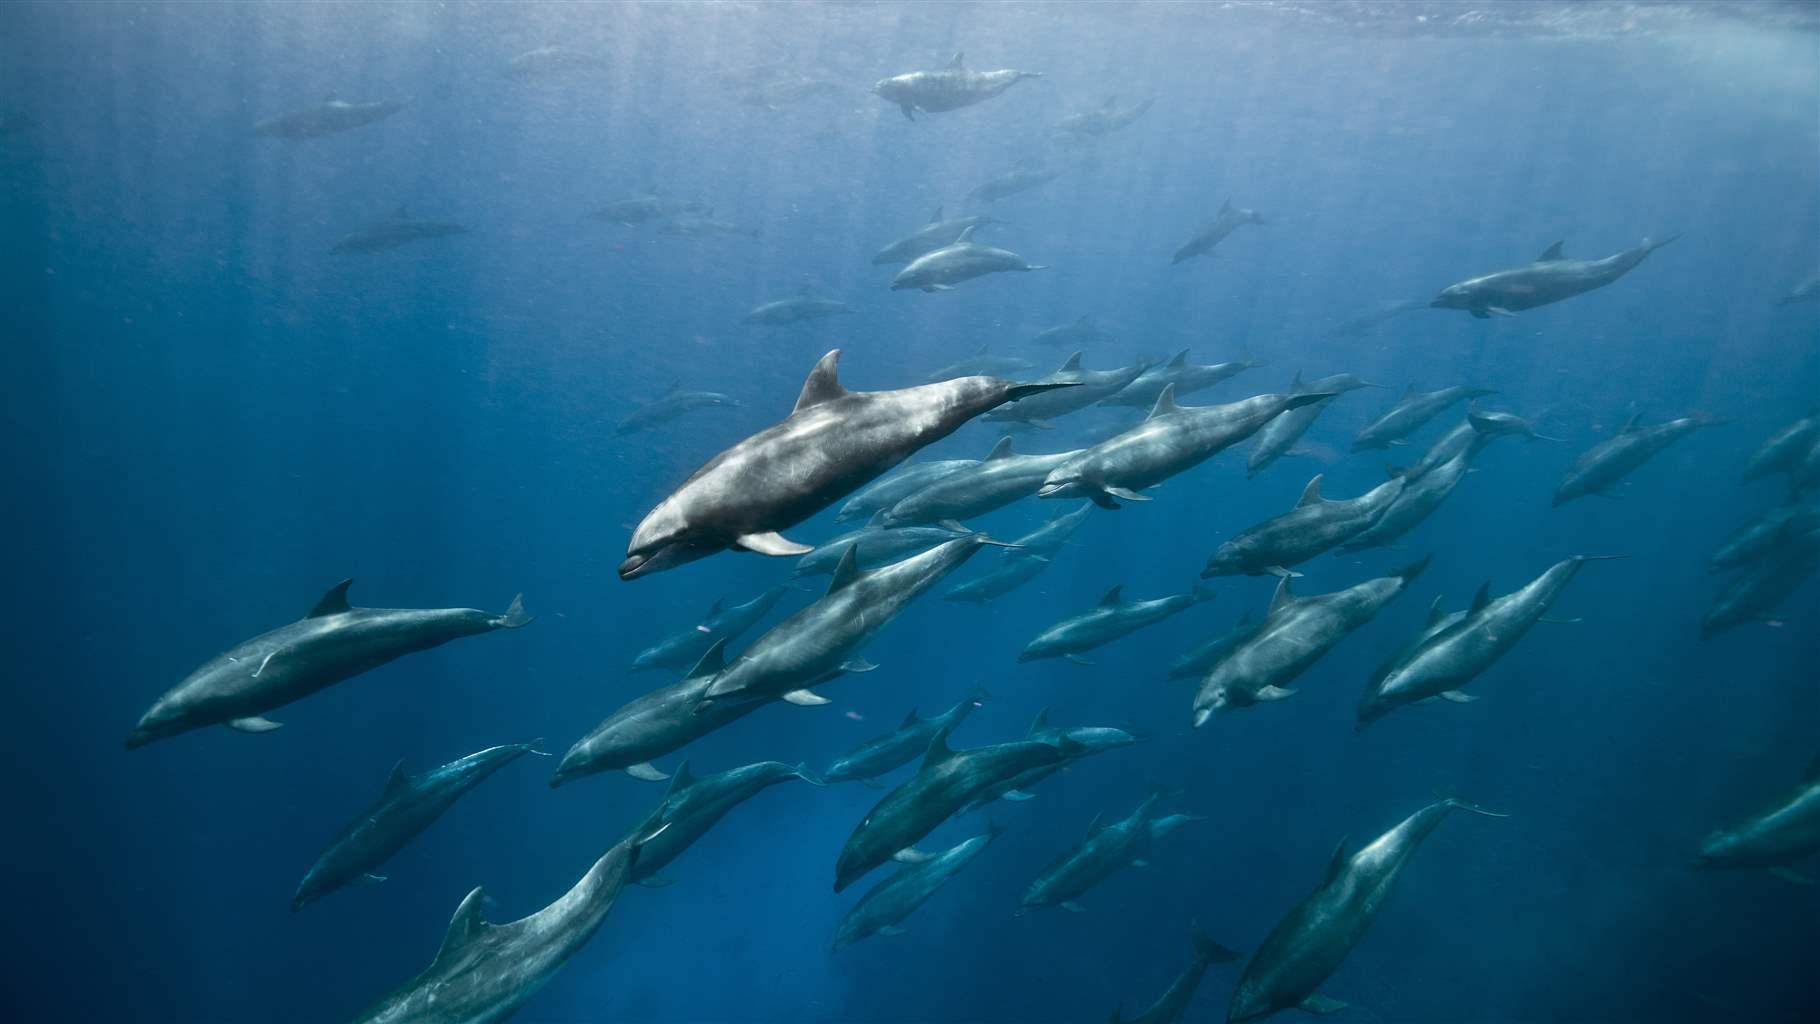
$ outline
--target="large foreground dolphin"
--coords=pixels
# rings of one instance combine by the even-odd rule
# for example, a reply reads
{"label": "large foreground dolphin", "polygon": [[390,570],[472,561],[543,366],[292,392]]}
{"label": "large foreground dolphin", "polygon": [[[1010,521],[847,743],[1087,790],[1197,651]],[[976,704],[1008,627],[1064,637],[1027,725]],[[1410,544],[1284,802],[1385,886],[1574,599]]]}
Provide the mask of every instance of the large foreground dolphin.
{"label": "large foreground dolphin", "polygon": [[1675,240],[1679,235],[1655,242],[1646,239],[1637,247],[1599,260],[1574,260],[1563,257],[1562,242],[1555,242],[1531,264],[1476,277],[1447,287],[1430,303],[1433,308],[1465,310],[1481,320],[1493,315],[1514,316],[1516,312],[1558,302],[1613,283],[1640,264],[1649,254]]}
{"label": "large foreground dolphin", "polygon": [[211,725],[226,725],[244,732],[264,733],[281,726],[262,715],[406,654],[427,650],[458,638],[525,626],[530,620],[517,596],[503,615],[471,609],[391,609],[350,607],[347,598],[351,578],[332,586],[303,619],[245,641],[203,665],[154,702],[124,743],[131,750],[160,738]]}
{"label": "large foreground dolphin", "polygon": [[801,556],[813,549],[786,539],[778,532],[799,523],[980,414],[1011,401],[1067,384],[1017,384],[995,377],[969,377],[892,391],[850,392],[839,383],[839,349],[826,353],[810,374],[790,416],[713,457],[644,517],[634,532],[618,574],[627,581],[732,548],[776,556]]}

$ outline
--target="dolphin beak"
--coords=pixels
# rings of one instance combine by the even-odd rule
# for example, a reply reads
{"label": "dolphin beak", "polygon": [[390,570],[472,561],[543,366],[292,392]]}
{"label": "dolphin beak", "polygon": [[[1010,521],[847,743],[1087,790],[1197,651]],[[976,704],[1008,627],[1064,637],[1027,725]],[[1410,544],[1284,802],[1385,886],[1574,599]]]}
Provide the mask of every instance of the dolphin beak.
{"label": "dolphin beak", "polygon": [[643,553],[637,555],[629,555],[618,568],[618,574],[622,580],[630,581],[637,578],[645,573],[652,557]]}

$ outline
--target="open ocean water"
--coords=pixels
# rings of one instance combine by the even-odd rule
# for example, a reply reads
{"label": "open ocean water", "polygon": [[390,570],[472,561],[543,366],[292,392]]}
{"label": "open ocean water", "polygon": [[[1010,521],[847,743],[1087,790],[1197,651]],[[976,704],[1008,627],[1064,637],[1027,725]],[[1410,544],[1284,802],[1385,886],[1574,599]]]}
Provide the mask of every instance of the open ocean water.
{"label": "open ocean water", "polygon": [[[918,846],[934,853],[997,826],[1003,833],[891,934],[830,951],[842,915],[894,865],[831,893],[836,856],[884,789],[793,781],[756,793],[661,872],[675,884],[624,889],[600,930],[513,1017],[518,1022],[1043,1022],[1135,1017],[1189,964],[1191,922],[1241,957],[1212,966],[1182,1021],[1220,1021],[1252,953],[1323,877],[1336,842],[1352,851],[1440,796],[1508,816],[1451,815],[1414,854],[1372,925],[1320,989],[1344,1022],[1814,1021],[1820,889],[1758,869],[1696,868],[1702,839],[1789,794],[1820,752],[1820,587],[1809,581],[1739,626],[1702,638],[1701,619],[1731,576],[1708,567],[1727,535],[1790,497],[1784,473],[1739,480],[1760,444],[1820,406],[1820,302],[1787,299],[1820,267],[1820,10],[1814,3],[915,4],[17,3],[0,10],[0,255],[8,477],[7,949],[1,1015],[12,1021],[346,1022],[431,963],[463,894],[484,885],[486,921],[508,922],[548,905],[652,811],[667,787],[610,770],[549,789],[556,761],[523,756],[471,791],[375,874],[293,913],[290,899],[318,853],[382,793],[395,762],[416,773],[489,746],[537,740],[556,758],[614,709],[685,674],[627,668],[637,653],[727,603],[791,586],[729,658],[828,589],[784,558],[728,551],[622,583],[631,530],[699,464],[790,414],[806,375],[832,348],[851,390],[903,389],[987,346],[1036,381],[1081,349],[1085,368],[1256,361],[1182,405],[1226,403],[1340,372],[1389,386],[1334,398],[1295,450],[1248,479],[1246,441],[1085,522],[1032,582],[980,606],[942,596],[1017,554],[985,549],[862,646],[875,669],[815,685],[827,706],[775,703],[650,761],[699,776],[769,759],[820,772],[861,742],[980,694],[955,748],[1019,741],[1042,708],[1053,725],[1119,727],[1138,742],[1078,760],[1019,799],[952,816]],[[1495,388],[1477,407],[1519,414],[1550,439],[1490,443],[1442,507],[1390,546],[1300,562],[1296,596],[1334,592],[1432,555],[1405,592],[1287,685],[1296,695],[1190,724],[1196,679],[1165,678],[1175,657],[1270,605],[1275,576],[1198,576],[1220,543],[1291,508],[1317,472],[1328,499],[1361,495],[1465,418],[1462,400],[1389,450],[1350,451],[1355,435],[1411,386]],[[211,726],[123,750],[138,715],[216,653],[299,618],[344,577],[355,607],[503,609],[521,591],[531,625],[411,654],[280,708],[264,736]],[[1453,612],[1575,555],[1627,555],[1583,570],[1540,623],[1467,687],[1477,702],[1402,708],[1360,730],[1357,711],[1374,669],[1416,637],[1436,596]],[[1529,310],[1429,309],[1446,285],[1532,261],[1553,243],[1589,260],[1679,236],[1608,287]],[[1128,815],[1154,785],[1189,822],[1065,909],[1018,910],[1033,877],[1089,831]],[[987,275],[944,291],[898,290],[872,255],[940,210],[1043,270]],[[1122,583],[1128,601],[1209,588],[1214,597],[1074,660],[1018,661],[1026,642]],[[1568,466],[1630,420],[1712,419],[1598,495],[1552,506]],[[968,68],[1041,72],[962,110],[904,109],[871,91],[881,78],[945,68],[958,50]],[[1017,453],[1069,452],[1137,424],[1141,408],[1091,407],[1012,434]],[[1038,498],[1032,493],[964,524],[1011,541],[1083,502]],[[673,388],[727,396],[636,433],[617,425]],[[981,459],[1003,424],[973,420],[913,459]],[[1261,214],[1194,259],[1170,259],[1226,203]],[[851,311],[779,326],[745,321],[760,304],[809,296]],[[782,535],[812,545],[864,524],[833,520],[846,495]],[[378,103],[372,122],[317,134],[307,115]],[[1820,535],[1803,534],[1759,556],[1798,574]],[[1817,874],[1814,808],[1782,868]],[[969,193],[1013,170],[1046,180],[993,201]],[[1083,113],[1138,115],[1097,135]],[[1036,337],[1088,318],[1059,345]]]}

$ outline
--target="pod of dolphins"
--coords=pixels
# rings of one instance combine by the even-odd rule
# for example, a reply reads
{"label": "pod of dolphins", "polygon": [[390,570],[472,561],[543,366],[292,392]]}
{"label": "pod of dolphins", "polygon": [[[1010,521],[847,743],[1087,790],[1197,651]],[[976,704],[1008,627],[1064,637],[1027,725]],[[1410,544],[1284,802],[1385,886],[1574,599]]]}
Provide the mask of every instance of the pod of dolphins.
{"label": "pod of dolphins", "polygon": [[[701,619],[639,651],[626,668],[680,676],[619,706],[556,758],[552,788],[611,771],[669,786],[655,807],[545,908],[508,924],[485,921],[479,887],[461,901],[429,966],[353,1019],[378,1024],[504,1021],[600,930],[625,884],[669,886],[661,872],[737,807],[780,782],[857,783],[884,791],[832,860],[832,888],[837,894],[891,863],[899,866],[850,907],[830,940],[833,948],[904,931],[905,921],[1007,832],[1000,822],[938,853],[917,846],[959,814],[1032,799],[1032,788],[1064,768],[1138,742],[1114,726],[1053,727],[1044,711],[1022,737],[957,748],[951,736],[989,698],[980,690],[928,719],[911,707],[898,727],[855,748],[822,771],[773,759],[696,777],[683,759],[668,773],[657,762],[769,705],[826,706],[833,684],[876,670],[864,651],[895,617],[990,546],[990,568],[945,592],[946,600],[983,606],[1041,576],[1090,518],[1169,496],[1164,484],[1249,441],[1248,478],[1294,453],[1320,414],[1348,391],[1386,387],[1342,372],[1226,403],[1187,406],[1179,400],[1264,364],[1249,359],[1193,365],[1185,351],[1170,360],[1087,370],[1080,350],[1035,380],[1030,360],[981,350],[897,390],[852,392],[839,381],[839,348],[819,359],[783,419],[709,456],[633,527],[618,574],[627,582],[733,551],[794,560],[794,578],[740,603],[715,599]],[[1412,386],[1354,437],[1353,452],[1398,447],[1447,411],[1468,402],[1466,416],[1418,457],[1360,495],[1329,499],[1317,474],[1291,509],[1218,540],[1199,577],[1275,576],[1272,600],[1173,660],[1168,676],[1197,681],[1183,719],[1197,729],[1294,696],[1305,673],[1417,583],[1431,559],[1321,594],[1296,581],[1318,556],[1393,544],[1412,533],[1460,486],[1490,443],[1511,436],[1555,442],[1518,415],[1478,407],[1494,390],[1463,384],[1422,392]],[[343,579],[300,619],[229,647],[155,699],[124,741],[129,750],[214,724],[257,735],[281,728],[268,714],[415,652],[532,622],[517,596],[505,610],[355,608]],[[1252,1022],[1289,1008],[1329,1014],[1347,1005],[1319,991],[1364,936],[1417,847],[1454,810],[1503,817],[1453,797],[1433,801],[1350,854],[1342,840],[1318,885],[1257,944],[1235,982],[1226,1019]],[[1530,633],[1552,610],[1583,566],[1624,555],[1567,556],[1501,597],[1486,583],[1459,612],[1435,600],[1420,631],[1365,680],[1356,716],[1360,730],[1404,705],[1478,702],[1470,688]],[[1712,556],[1712,569],[1732,574],[1699,626],[1703,636],[1774,619],[1775,609],[1820,566],[1820,413],[1779,430],[1745,464],[1743,480],[1786,476],[1787,499],[1738,529]],[[374,801],[329,842],[296,886],[293,911],[366,881],[477,785],[526,755],[549,756],[536,741],[488,747],[413,776],[397,765]],[[1086,911],[1081,897],[1128,867],[1144,867],[1169,834],[1202,816],[1157,810],[1176,791],[1155,785],[1138,805],[1057,854],[1009,909]],[[1467,279],[1442,290],[1431,306],[1503,318],[1615,284],[1673,237],[1595,260],[1568,260],[1557,242],[1531,263]],[[939,207],[924,225],[879,250],[872,263],[898,267],[890,289],[941,292],[983,275],[1045,269],[974,236],[999,221],[980,215],[948,218]],[[1715,829],[1695,854],[1701,865],[1766,869],[1804,883],[1796,862],[1820,852],[1820,761],[1789,795],[1766,810]],[[1196,582],[1187,591],[1138,601],[1114,585],[1094,607],[1064,617],[1026,642],[1016,661],[1060,658],[1091,667],[1087,654],[1213,600],[1216,592]],[[1723,420],[1696,413],[1645,427],[1635,417],[1575,459],[1552,499],[1606,496],[1675,442]],[[1005,436],[978,458],[915,462],[916,454],[974,421],[1041,430],[1088,407],[1149,411],[1142,420],[1084,448],[1025,455]],[[910,121],[991,101],[1038,72],[970,69],[958,53],[944,67],[883,78],[871,90]],[[257,133],[296,143],[373,124],[399,113],[405,102],[352,103],[335,98],[259,123]],[[748,234],[701,203],[652,195],[608,203],[596,218],[685,234]],[[1160,1024],[1183,1019],[1212,965],[1246,958],[1195,929],[1187,967],[1144,1013],[1112,1020]],[[460,225],[414,220],[404,211],[349,235],[333,251],[359,255],[465,231]],[[618,436],[655,429],[697,410],[740,405],[731,396],[675,386],[617,422]],[[840,88],[772,68],[727,78],[742,103],[767,109]],[[806,286],[796,296],[757,305],[745,321],[779,327],[857,311]],[[997,540],[964,524],[1015,502],[1074,501],[1015,541]],[[1057,138],[1101,137],[1135,124],[1153,105],[1107,100],[1058,124]],[[1270,222],[1228,201],[1172,255],[1175,264],[1211,254],[1240,227]],[[588,55],[546,46],[511,62],[518,77],[599,67]],[[1044,330],[1033,344],[1086,347],[1108,335],[1090,316]],[[1033,166],[981,185],[974,198],[999,199],[1050,180],[1057,172]],[[732,651],[807,579],[827,576],[826,590]],[[828,509],[854,529],[813,546],[786,535]],[[914,764],[895,786],[884,778]]]}

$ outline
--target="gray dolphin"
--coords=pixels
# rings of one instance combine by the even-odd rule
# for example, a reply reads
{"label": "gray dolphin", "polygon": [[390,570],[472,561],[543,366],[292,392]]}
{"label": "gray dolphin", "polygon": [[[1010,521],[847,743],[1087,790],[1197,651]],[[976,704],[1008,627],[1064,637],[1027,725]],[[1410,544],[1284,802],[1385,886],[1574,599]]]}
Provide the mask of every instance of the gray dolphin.
{"label": "gray dolphin", "polygon": [[1285,411],[1257,431],[1255,443],[1247,459],[1247,477],[1251,478],[1282,456],[1290,453],[1323,410],[1342,393],[1362,388],[1382,388],[1386,386],[1365,381],[1351,374],[1330,375],[1304,384],[1298,371],[1290,389],[1291,393],[1314,393],[1327,395],[1321,401]]}
{"label": "gray dolphin", "polygon": [[1233,643],[1222,657],[1210,665],[1193,701],[1192,720],[1196,728],[1205,725],[1216,713],[1286,698],[1296,693],[1287,685],[1354,631],[1370,622],[1384,607],[1401,595],[1429,563],[1427,557],[1407,567],[1337,592],[1298,598],[1291,592],[1289,578],[1281,579],[1264,622]]}
{"label": "gray dolphin", "polygon": [[1141,804],[1125,818],[1101,827],[1097,817],[1089,829],[1088,837],[1060,855],[1043,868],[1027,889],[1021,904],[1021,910],[1057,905],[1072,912],[1085,912],[1075,898],[1129,865],[1144,866],[1152,845],[1153,833],[1152,810],[1169,792],[1156,786]]}
{"label": "gray dolphin", "polygon": [[1391,504],[1368,528],[1340,545],[1338,551],[1351,552],[1393,544],[1435,512],[1453,492],[1470,471],[1472,450],[1459,451],[1448,461],[1413,478],[1405,477],[1406,486]]}
{"label": "gray dolphin", "polygon": [[971,241],[975,228],[970,227],[963,230],[953,243],[916,258],[894,276],[890,290],[914,289],[931,292],[951,290],[956,284],[989,274],[1003,272],[1023,272],[1048,269],[1047,265],[1032,264],[1016,252]]}
{"label": "gray dolphin", "polygon": [[1321,492],[1322,475],[1317,475],[1308,483],[1293,510],[1252,526],[1222,543],[1210,558],[1201,575],[1205,578],[1234,574],[1291,576],[1289,568],[1343,544],[1370,529],[1402,494],[1407,482],[1396,477],[1356,498],[1339,500],[1326,499]]}
{"label": "gray dolphin", "polygon": [[885,512],[880,510],[866,526],[839,536],[818,546],[799,560],[792,574],[796,577],[832,574],[848,549],[856,550],[858,564],[861,569],[871,569],[974,532],[954,521],[932,526],[917,525],[893,527],[885,523]]}
{"label": "gray dolphin", "polygon": [[1112,395],[1100,400],[1099,405],[1150,409],[1166,386],[1173,386],[1175,395],[1178,400],[1190,394],[1210,388],[1248,370],[1265,364],[1251,359],[1210,364],[1191,364],[1187,362],[1188,350],[1183,350],[1167,363],[1147,369],[1128,385]]}
{"label": "gray dolphin", "polygon": [[1465,453],[1469,460],[1498,438],[1520,434],[1536,440],[1558,441],[1562,439],[1539,434],[1530,423],[1513,414],[1501,412],[1482,412],[1474,408],[1469,411],[1467,418],[1434,443],[1415,464],[1405,467],[1386,466],[1388,474],[1414,480],[1449,462],[1457,455]]}
{"label": "gray dolphin", "polygon": [[1820,298],[1820,271],[1816,271],[1797,284],[1787,293],[1776,301],[1775,305],[1782,306],[1813,301]]}
{"label": "gray dolphin", "polygon": [[662,668],[682,668],[696,664],[716,641],[733,639],[760,621],[791,588],[785,586],[774,587],[742,604],[726,605],[723,599],[716,599],[699,622],[664,639],[640,652],[628,667],[633,671]]}
{"label": "gray dolphin", "polygon": [[957,51],[942,69],[902,74],[881,80],[873,86],[872,93],[898,106],[906,119],[914,121],[916,111],[928,113],[951,111],[986,101],[999,95],[1021,80],[1042,77],[1041,73],[1005,69],[981,72],[971,70],[965,65],[963,53]]}
{"label": "gray dolphin", "polygon": [[1698,866],[1726,868],[1763,868],[1795,884],[1814,885],[1813,880],[1794,871],[1790,864],[1820,853],[1820,758],[1810,763],[1803,777],[1793,790],[1773,804],[1729,826],[1716,829],[1699,845]]}
{"label": "gray dolphin", "polygon": [[605,852],[563,896],[531,915],[509,923],[495,925],[482,919],[483,888],[474,888],[459,904],[442,944],[430,966],[356,1017],[353,1024],[495,1024],[505,1020],[534,996],[601,927],[634,868],[646,836],[628,837]]}
{"label": "gray dolphin", "polygon": [[1065,349],[1085,349],[1113,339],[1113,334],[1104,327],[1093,314],[1084,314],[1073,321],[1053,325],[1041,330],[1030,339],[1030,344],[1050,346]]}
{"label": "gray dolphin", "polygon": [[1248,437],[1284,411],[1313,404],[1333,395],[1329,394],[1268,394],[1215,406],[1178,406],[1175,399],[1175,384],[1165,384],[1148,417],[1141,424],[1081,452],[1051,469],[1037,493],[1039,497],[1086,497],[1102,508],[1119,509],[1118,501],[1147,501],[1147,496],[1137,493],[1190,469]]}
{"label": "gray dolphin", "polygon": [[1013,452],[1010,437],[1000,439],[980,463],[943,476],[903,498],[886,510],[886,521],[898,525],[973,519],[1036,493],[1050,470],[1076,452],[1068,452],[1040,455],[1019,455]]}
{"label": "gray dolphin", "polygon": [[1572,260],[1562,256],[1562,241],[1549,246],[1533,263],[1480,276],[1446,287],[1430,304],[1432,308],[1465,310],[1481,320],[1493,315],[1514,316],[1516,312],[1558,302],[1612,284],[1640,264],[1650,253],[1678,239],[1678,235],[1656,242],[1646,239],[1637,247],[1599,260]]}
{"label": "gray dolphin", "polygon": [[976,215],[945,219],[943,207],[937,207],[927,223],[912,233],[882,248],[871,260],[873,265],[904,264],[953,244],[959,240],[962,234],[976,227],[1000,222],[990,216]]}
{"label": "gray dolphin", "polygon": [[778,531],[803,521],[981,413],[1008,402],[1066,385],[1062,383],[1018,384],[995,377],[971,377],[891,391],[850,392],[838,380],[839,349],[826,353],[810,374],[789,417],[712,457],[642,519],[633,534],[618,575],[627,581],[732,548],[776,556],[801,556],[812,549],[785,539]]}
{"label": "gray dolphin", "polygon": [[379,101],[358,103],[341,100],[335,93],[330,93],[320,104],[261,121],[254,128],[255,134],[298,141],[316,138],[368,125],[393,115],[406,105],[403,101]]}
{"label": "gray dolphin", "polygon": [[1035,367],[1034,362],[1020,357],[989,353],[988,344],[982,343],[978,351],[972,356],[943,367],[927,376],[924,381],[933,383],[964,376],[979,375],[1004,375],[1027,372]]}
{"label": "gray dolphin", "polygon": [[968,801],[961,810],[968,811],[980,809],[1000,799],[1018,802],[1033,798],[1028,790],[1077,759],[1131,745],[1137,742],[1136,737],[1122,729],[1102,726],[1070,727],[1055,727],[1048,724],[1049,708],[1043,708],[1036,716],[1024,739],[1054,744],[1068,743],[1073,753],[1067,759],[1045,763],[1025,770],[987,786]]}
{"label": "gray dolphin", "polygon": [[687,760],[680,764],[661,803],[632,834],[648,836],[628,881],[651,888],[660,888],[672,883],[658,873],[716,825],[728,812],[774,784],[799,779],[821,786],[823,781],[803,767],[772,761],[757,762],[716,774],[695,778],[689,771]]}
{"label": "gray dolphin", "polygon": [[1259,225],[1267,223],[1266,219],[1255,210],[1234,208],[1228,198],[1212,219],[1174,252],[1171,264],[1179,264],[1189,259],[1208,254],[1221,242],[1239,227],[1252,224]]}
{"label": "gray dolphin", "polygon": [[335,838],[318,856],[298,886],[291,905],[294,912],[322,896],[363,877],[374,882],[386,880],[373,872],[420,834],[460,798],[505,765],[526,754],[548,755],[538,748],[539,741],[486,748],[414,776],[406,773],[402,759],[394,766],[379,799]]}
{"label": "gray dolphin", "polygon": [[764,303],[754,308],[742,318],[742,322],[770,326],[780,326],[816,320],[833,316],[857,313],[858,311],[846,303],[814,296],[812,287],[806,284],[799,289],[798,294],[789,298]]}
{"label": "gray dolphin", "polygon": [[1777,607],[1820,569],[1820,530],[1787,538],[1773,557],[1762,558],[1748,565],[1716,595],[1701,623],[1701,635],[1703,639],[1743,624],[1757,622],[1778,626],[1782,623],[1772,617]]}
{"label": "gray dolphin", "polygon": [[862,519],[870,520],[878,512],[891,507],[911,494],[948,475],[979,464],[979,460],[960,459],[905,464],[881,477],[873,483],[857,491],[837,512],[835,519],[839,522]]}
{"label": "gray dolphin", "polygon": [[1389,660],[1374,675],[1359,708],[1359,729],[1399,706],[1438,699],[1464,704],[1478,699],[1460,690],[1511,650],[1546,613],[1585,563],[1624,556],[1575,556],[1557,563],[1520,589],[1494,599],[1490,596],[1489,583],[1481,587],[1463,617],[1445,618],[1433,610],[1429,626],[1412,646]]}
{"label": "gray dolphin", "polygon": [[924,904],[936,891],[986,849],[1003,831],[997,824],[989,824],[985,834],[968,839],[922,862],[905,865],[893,875],[870,890],[850,909],[839,924],[833,944],[836,949],[862,940],[875,934],[893,936],[903,934],[902,922]]}
{"label": "gray dolphin", "polygon": [[1411,384],[1401,398],[1375,420],[1360,431],[1353,442],[1352,451],[1358,451],[1403,443],[1403,439],[1422,427],[1447,408],[1461,401],[1495,394],[1496,390],[1460,385],[1419,394]]}
{"label": "gray dolphin", "polygon": [[673,384],[661,397],[640,406],[617,423],[614,436],[626,436],[670,422],[695,409],[713,407],[739,407],[740,403],[726,394],[706,391],[686,391]]}
{"label": "gray dolphin", "polygon": [[1012,170],[996,176],[982,183],[967,193],[966,198],[970,200],[993,202],[1023,192],[1054,180],[1062,173],[1057,169],[1045,167],[1026,167]]}
{"label": "gray dolphin", "polygon": [[1072,352],[1057,371],[1039,380],[1048,383],[1071,383],[1078,386],[1067,389],[1066,399],[1058,391],[1045,400],[1021,410],[1006,408],[984,417],[989,422],[1017,422],[1047,427],[1049,420],[1087,407],[1122,390],[1138,378],[1150,366],[1148,362],[1140,360],[1130,365],[1110,370],[1085,370],[1082,366],[1082,352]]}
{"label": "gray dolphin", "polygon": [[1802,538],[1820,529],[1820,508],[1789,503],[1775,508],[1735,531],[1715,553],[1710,564],[1714,570],[1738,568],[1779,552],[1787,546],[1798,546]]}
{"label": "gray dolphin", "polygon": [[1117,95],[1108,95],[1099,107],[1065,116],[1056,126],[1057,133],[1076,135],[1103,136],[1120,130],[1139,120],[1153,106],[1154,98],[1146,98],[1130,106],[1119,106]]}
{"label": "gray dolphin", "polygon": [[1336,847],[1320,887],[1290,910],[1252,956],[1230,1001],[1227,1020],[1232,1024],[1260,1020],[1283,1009],[1298,1008],[1325,1015],[1346,1008],[1346,1003],[1320,995],[1316,990],[1341,965],[1373,921],[1412,853],[1454,807],[1490,817],[1502,816],[1457,799],[1445,799],[1421,809],[1349,857],[1344,840]]}
{"label": "gray dolphin", "polygon": [[946,711],[927,719],[918,717],[916,709],[911,709],[897,729],[868,741],[834,761],[822,777],[827,781],[834,782],[874,779],[914,760],[926,752],[935,733],[951,730],[983,704],[983,697],[976,695],[962,700]]}
{"label": "gray dolphin", "polygon": [[1082,657],[1085,652],[1122,638],[1142,628],[1159,623],[1190,607],[1214,599],[1213,592],[1197,585],[1188,594],[1172,595],[1158,599],[1129,601],[1123,598],[1121,584],[1111,588],[1093,609],[1065,618],[1044,630],[1027,644],[1017,657],[1020,663],[1052,657],[1062,657],[1079,664],[1091,664]]}
{"label": "gray dolphin", "polygon": [[915,599],[953,572],[991,541],[982,534],[968,534],[894,563],[863,573],[857,566],[857,551],[850,547],[843,555],[824,596],[765,632],[717,675],[703,696],[703,704],[779,697],[794,704],[810,706],[828,703],[809,689],[847,673],[868,672],[876,668],[860,655],[864,647]]}
{"label": "gray dolphin", "polygon": [[387,251],[415,242],[466,234],[470,230],[461,224],[417,220],[410,217],[407,209],[401,206],[390,219],[366,226],[343,237],[329,250],[331,254],[368,254]]}
{"label": "gray dolphin", "polygon": [[459,638],[522,627],[531,621],[517,595],[503,615],[472,609],[391,609],[350,607],[346,594],[353,580],[347,578],[330,588],[303,619],[244,641],[196,669],[153,703],[124,742],[129,751],[161,738],[212,725],[225,725],[243,732],[264,734],[281,726],[261,716],[325,688],[411,653],[427,650]]}
{"label": "gray dolphin", "polygon": [[983,603],[1018,588],[1046,570],[1061,547],[1091,512],[1092,505],[1083,502],[1077,510],[1057,514],[1045,525],[1013,542],[1014,548],[1003,552],[997,567],[948,591],[944,596],[949,601]]}
{"label": "gray dolphin", "polygon": [[1580,455],[1556,488],[1553,500],[1554,507],[1587,494],[1607,494],[1610,487],[1673,443],[1703,427],[1720,424],[1720,420],[1702,416],[1684,417],[1648,427],[1637,426],[1637,416],[1632,415],[1616,435],[1598,444]]}
{"label": "gray dolphin", "polygon": [[663,198],[654,194],[610,202],[592,213],[593,217],[625,226],[672,219],[680,216],[706,214],[707,206],[699,201]]}
{"label": "gray dolphin", "polygon": [[1239,645],[1262,629],[1262,622],[1257,620],[1252,610],[1247,609],[1229,630],[1214,634],[1211,638],[1180,656],[1172,663],[1167,673],[1168,679],[1201,678]]}
{"label": "gray dolphin", "polygon": [[1205,973],[1212,964],[1236,960],[1241,954],[1225,947],[1196,929],[1191,932],[1194,949],[1194,958],[1152,1005],[1136,1017],[1123,1017],[1119,1009],[1115,1009],[1111,1019],[1112,1024],[1177,1024],[1191,1004]]}
{"label": "gray dolphin", "polygon": [[1820,413],[1814,413],[1793,422],[1766,440],[1748,461],[1742,477],[1747,481],[1780,472],[1791,471],[1797,468],[1811,447],[1820,440]]}

